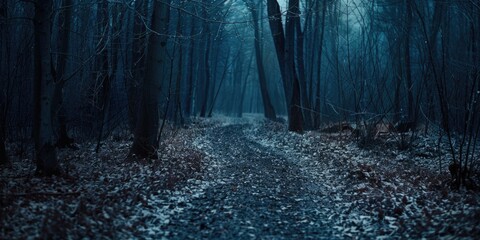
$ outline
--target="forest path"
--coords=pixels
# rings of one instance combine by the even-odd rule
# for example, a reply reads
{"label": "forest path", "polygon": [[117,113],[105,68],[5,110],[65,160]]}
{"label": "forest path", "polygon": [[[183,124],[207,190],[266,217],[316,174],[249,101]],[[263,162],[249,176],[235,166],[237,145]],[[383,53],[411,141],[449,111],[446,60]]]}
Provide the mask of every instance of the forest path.
{"label": "forest path", "polygon": [[[14,161],[13,168],[0,169],[0,239],[45,238],[70,238],[145,239],[379,239],[438,239],[477,239],[480,234],[480,195],[476,192],[450,191],[447,178],[437,174],[438,157],[425,157],[425,152],[435,152],[436,141],[425,138],[410,152],[401,152],[380,142],[371,149],[362,149],[349,134],[339,133],[328,134],[317,131],[308,131],[301,135],[288,132],[285,125],[252,116],[243,119],[233,118],[199,119],[165,142],[160,161],[125,162],[130,146],[130,141],[108,141],[101,153],[97,155],[89,143],[74,151],[68,149],[59,152],[60,159],[67,163],[72,178],[45,178],[29,177],[33,167],[30,159]],[[415,155],[419,148],[423,157]]]}
{"label": "forest path", "polygon": [[256,141],[250,130],[254,128],[252,124],[233,124],[213,128],[207,131],[206,135],[198,139],[197,145],[210,156],[212,162],[206,173],[207,177],[213,183],[205,189],[203,195],[192,200],[182,213],[172,216],[167,231],[182,239],[216,238],[231,239],[260,238],[275,239],[287,239],[332,237],[332,227],[328,225],[329,218],[325,210],[329,206],[322,193],[324,189],[320,189],[316,184],[312,184],[309,173],[302,169],[301,162],[292,154]]}

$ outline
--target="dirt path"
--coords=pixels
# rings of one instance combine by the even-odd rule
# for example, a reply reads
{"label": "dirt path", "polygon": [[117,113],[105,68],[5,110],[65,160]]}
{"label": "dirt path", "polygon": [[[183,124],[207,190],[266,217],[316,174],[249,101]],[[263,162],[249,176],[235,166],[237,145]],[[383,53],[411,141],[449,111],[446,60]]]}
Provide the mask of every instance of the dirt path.
{"label": "dirt path", "polygon": [[174,216],[166,230],[179,238],[226,238],[240,239],[261,237],[274,239],[311,238],[332,237],[332,228],[328,226],[328,216],[321,210],[328,207],[323,199],[319,187],[312,187],[306,175],[296,163],[295,159],[289,159],[285,153],[262,145],[248,137],[244,130],[253,127],[248,124],[241,125],[230,125],[212,129],[199,143],[212,158],[215,167],[210,168],[209,174],[215,184],[205,190],[203,196],[191,201],[189,206],[180,214]]}

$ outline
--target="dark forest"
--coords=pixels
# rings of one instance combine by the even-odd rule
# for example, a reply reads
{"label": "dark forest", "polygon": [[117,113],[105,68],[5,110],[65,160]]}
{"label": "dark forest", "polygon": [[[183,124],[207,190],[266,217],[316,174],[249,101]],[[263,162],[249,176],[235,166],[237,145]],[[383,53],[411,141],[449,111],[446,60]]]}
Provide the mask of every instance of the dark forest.
{"label": "dark forest", "polygon": [[480,3],[476,0],[31,0],[0,0],[0,239],[98,239],[343,239],[478,238],[480,233]]}

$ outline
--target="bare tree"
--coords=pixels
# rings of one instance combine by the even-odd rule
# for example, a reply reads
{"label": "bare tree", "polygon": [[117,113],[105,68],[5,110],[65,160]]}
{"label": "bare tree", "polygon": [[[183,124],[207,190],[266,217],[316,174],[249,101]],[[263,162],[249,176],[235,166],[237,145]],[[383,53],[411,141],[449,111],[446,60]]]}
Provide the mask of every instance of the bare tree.
{"label": "bare tree", "polygon": [[148,53],[146,61],[146,71],[142,86],[142,90],[141,103],[138,109],[138,117],[134,134],[134,141],[130,153],[140,157],[156,157],[158,145],[157,139],[159,123],[158,106],[158,99],[160,84],[159,79],[166,76],[165,64],[168,60],[167,51],[167,43],[168,39],[167,34],[169,23],[170,12],[169,1],[154,1],[152,24],[152,32],[149,37],[148,49]]}
{"label": "bare tree", "polygon": [[263,61],[263,55],[261,45],[262,38],[261,36],[261,32],[259,24],[259,14],[262,14],[258,10],[256,4],[251,0],[246,0],[245,2],[252,15],[254,31],[254,43],[256,60],[258,77],[262,98],[264,109],[264,114],[266,118],[272,120],[276,120],[276,115],[275,110],[271,102],[270,95],[268,89],[267,80],[265,72],[265,69]]}
{"label": "bare tree", "polygon": [[57,159],[56,150],[54,146],[55,140],[53,121],[53,111],[52,107],[54,87],[54,79],[52,73],[52,57],[50,52],[51,46],[51,20],[53,4],[53,0],[38,0],[35,5],[34,29],[35,43],[35,66],[34,89],[34,123],[35,155],[38,174],[46,175],[59,174],[59,164]]}
{"label": "bare tree", "polygon": [[65,0],[62,2],[64,10],[61,17],[62,24],[59,35],[59,55],[57,59],[56,69],[53,75],[55,83],[53,97],[53,109],[55,112],[54,116],[56,124],[58,138],[56,146],[61,147],[65,147],[69,146],[73,143],[73,139],[68,136],[67,124],[65,108],[63,100],[64,100],[64,86],[68,77],[67,65],[70,54],[71,43],[70,34],[72,31],[72,22],[74,21],[72,17],[73,7],[73,0]]}
{"label": "bare tree", "polygon": [[[316,24],[320,24],[321,29],[320,32],[320,37],[318,45],[317,76],[316,91],[314,105],[315,112],[314,117],[314,128],[320,128],[321,110],[321,98],[320,94],[321,78],[322,61],[323,45],[325,34],[325,23],[326,11],[327,7],[326,4],[327,0],[324,0],[322,4],[319,2],[316,3],[319,9],[321,7],[321,17],[317,17]],[[312,97],[313,99],[313,94],[310,94]],[[314,86],[309,86],[312,88]],[[310,77],[313,79],[313,76]],[[313,74],[313,69],[312,72]]]}
{"label": "bare tree", "polygon": [[[283,82],[287,104],[289,120],[289,130],[296,132],[303,132],[303,120],[301,102],[300,84],[297,76],[295,64],[295,46],[294,41],[295,27],[294,14],[290,11],[288,12],[287,17],[285,31],[283,30],[282,17],[279,4],[276,0],[267,0],[267,7],[271,32],[273,37]],[[298,7],[299,3],[298,0],[291,0],[289,3],[289,9]]]}

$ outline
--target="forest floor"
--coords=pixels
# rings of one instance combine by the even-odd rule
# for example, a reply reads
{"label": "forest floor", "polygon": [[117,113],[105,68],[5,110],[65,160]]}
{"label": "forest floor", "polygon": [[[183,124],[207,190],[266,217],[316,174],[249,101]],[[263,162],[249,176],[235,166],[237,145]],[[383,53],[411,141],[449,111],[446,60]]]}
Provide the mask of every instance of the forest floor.
{"label": "forest floor", "polygon": [[168,131],[162,144],[159,160],[126,161],[131,141],[126,137],[117,136],[106,141],[99,154],[94,153],[94,144],[80,144],[78,150],[60,150],[59,155],[65,174],[61,177],[41,178],[33,176],[34,166],[30,160],[12,158],[12,166],[0,168],[0,239],[49,238],[104,238],[121,239],[130,238],[203,239],[332,239],[359,238],[457,238],[474,239],[480,237],[480,196],[478,192],[450,190],[448,172],[439,171],[440,158],[445,155],[433,139],[420,135],[412,148],[407,151],[398,151],[393,142],[397,138],[388,136],[367,148],[360,148],[349,133],[323,133],[311,131],[301,135],[287,132],[284,124],[265,121],[251,116],[243,119],[198,119],[188,128]]}

